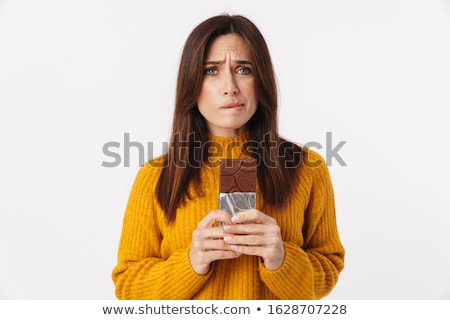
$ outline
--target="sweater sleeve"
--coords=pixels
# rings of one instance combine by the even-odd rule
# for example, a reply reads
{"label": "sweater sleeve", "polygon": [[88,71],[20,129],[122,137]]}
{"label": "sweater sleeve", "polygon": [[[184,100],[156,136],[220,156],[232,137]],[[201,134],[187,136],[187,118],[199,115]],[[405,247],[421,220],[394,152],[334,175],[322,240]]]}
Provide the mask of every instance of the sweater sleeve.
{"label": "sweater sleeve", "polygon": [[155,210],[157,205],[154,192],[160,170],[147,164],[137,173],[128,201],[124,217],[118,255],[118,262],[112,273],[112,278],[116,288],[116,295],[118,299],[141,299],[168,300],[175,299],[182,300],[189,299],[199,291],[210,276],[211,272],[202,276],[195,273],[191,266],[188,254],[189,248],[179,249],[166,259],[161,258],[161,244],[162,236],[159,230]]}
{"label": "sweater sleeve", "polygon": [[275,295],[281,299],[296,299],[300,300],[313,299],[320,299],[329,294],[338,281],[338,277],[344,266],[344,258],[345,252],[340,240],[337,227],[333,190],[328,169],[324,160],[317,154],[308,151],[309,159],[316,158],[309,163],[314,164],[320,163],[320,165],[305,166],[301,167],[311,179],[311,183],[308,204],[304,213],[303,237],[304,242],[302,247],[290,242],[284,242],[285,256],[283,264],[279,269],[271,271],[265,269],[261,261],[260,268],[261,279]]}

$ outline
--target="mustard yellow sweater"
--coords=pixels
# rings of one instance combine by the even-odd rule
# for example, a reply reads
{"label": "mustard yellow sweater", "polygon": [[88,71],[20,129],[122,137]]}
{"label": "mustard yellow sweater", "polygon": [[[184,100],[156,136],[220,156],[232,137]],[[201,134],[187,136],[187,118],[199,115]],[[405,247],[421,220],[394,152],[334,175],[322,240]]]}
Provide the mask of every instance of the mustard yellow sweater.
{"label": "mustard yellow sweater", "polygon": [[[266,269],[259,257],[243,255],[235,259],[215,261],[207,275],[199,275],[192,269],[189,259],[189,249],[192,233],[201,219],[210,211],[218,208],[218,189],[219,175],[218,168],[205,167],[201,169],[201,177],[204,187],[204,196],[192,199],[178,209],[175,223],[169,225],[165,221],[164,215],[154,195],[161,168],[149,162],[139,170],[130,194],[123,222],[123,227],[118,254],[118,262],[111,275],[116,287],[116,296],[120,299],[151,299],[162,300],[177,299],[181,300],[196,299],[233,299],[320,299],[332,290],[344,265],[344,249],[339,238],[336,221],[333,191],[327,167],[324,160],[316,153],[310,150],[304,150],[309,163],[322,163],[318,166],[303,165],[299,168],[300,182],[293,191],[291,199],[283,211],[265,204],[261,194],[257,191],[257,209],[275,218],[280,226],[285,249],[284,262],[280,268],[272,271]],[[243,144],[247,136],[243,135],[232,138],[210,137],[225,146],[231,143]],[[241,157],[239,147],[234,149],[223,157]]]}

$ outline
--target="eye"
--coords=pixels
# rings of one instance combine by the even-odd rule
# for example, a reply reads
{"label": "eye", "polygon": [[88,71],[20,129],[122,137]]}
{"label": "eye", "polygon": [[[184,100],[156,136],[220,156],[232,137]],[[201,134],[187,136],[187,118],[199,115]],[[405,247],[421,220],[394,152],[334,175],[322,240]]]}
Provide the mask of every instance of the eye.
{"label": "eye", "polygon": [[207,68],[204,70],[204,74],[207,75],[213,75],[217,74],[217,69],[213,68]]}
{"label": "eye", "polygon": [[246,67],[239,67],[236,72],[239,74],[251,74],[252,72],[252,70],[250,68]]}

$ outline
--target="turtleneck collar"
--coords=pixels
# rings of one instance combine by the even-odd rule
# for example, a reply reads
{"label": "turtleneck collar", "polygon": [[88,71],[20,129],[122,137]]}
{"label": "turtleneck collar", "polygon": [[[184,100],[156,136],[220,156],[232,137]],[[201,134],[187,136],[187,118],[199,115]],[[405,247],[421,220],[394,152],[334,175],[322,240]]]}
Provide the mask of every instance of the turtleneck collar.
{"label": "turtleneck collar", "polygon": [[249,157],[242,154],[241,148],[244,143],[248,141],[250,136],[248,132],[243,133],[243,134],[231,137],[224,137],[208,134],[208,143],[210,144],[208,147],[210,154],[209,160],[214,160],[222,158],[240,158]]}

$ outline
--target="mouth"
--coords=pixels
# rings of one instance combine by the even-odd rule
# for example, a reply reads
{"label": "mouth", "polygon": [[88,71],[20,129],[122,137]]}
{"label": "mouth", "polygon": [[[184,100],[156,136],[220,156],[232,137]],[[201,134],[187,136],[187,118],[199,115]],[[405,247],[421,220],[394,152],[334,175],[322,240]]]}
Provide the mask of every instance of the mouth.
{"label": "mouth", "polygon": [[231,103],[224,105],[219,108],[224,109],[237,109],[239,110],[243,108],[244,107],[244,103],[240,103],[234,102],[232,103]]}

